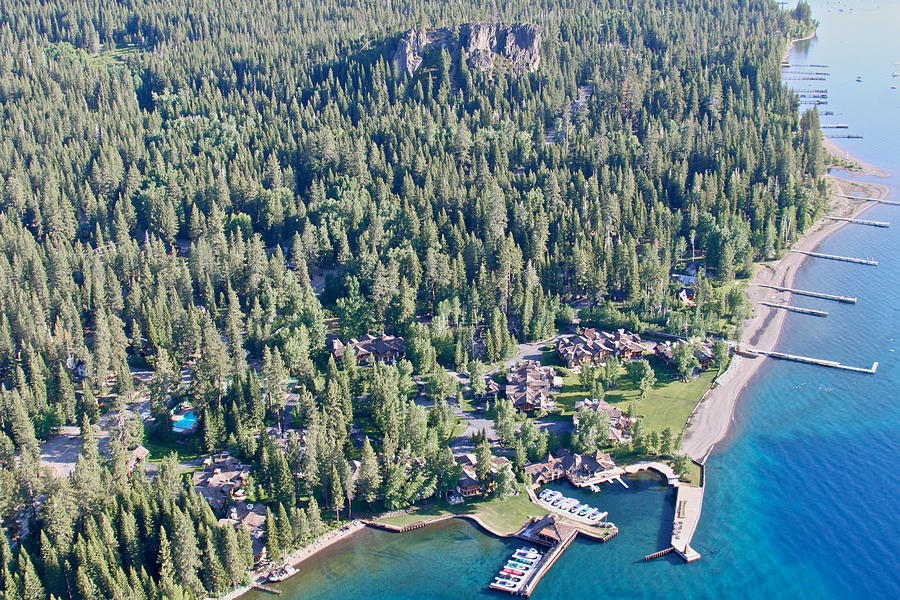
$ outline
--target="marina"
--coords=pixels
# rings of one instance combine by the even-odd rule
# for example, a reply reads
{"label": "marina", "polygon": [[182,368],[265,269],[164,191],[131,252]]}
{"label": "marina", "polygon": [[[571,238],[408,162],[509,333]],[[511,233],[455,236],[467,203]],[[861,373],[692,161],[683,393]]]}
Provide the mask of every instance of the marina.
{"label": "marina", "polygon": [[523,547],[516,551],[489,586],[492,589],[519,595],[525,595],[521,592],[538,572],[543,556],[537,549]]}
{"label": "marina", "polygon": [[545,489],[537,497],[538,504],[550,511],[559,514],[575,521],[590,525],[604,523],[609,512],[603,512],[579,501],[577,499],[565,497],[561,492]]}

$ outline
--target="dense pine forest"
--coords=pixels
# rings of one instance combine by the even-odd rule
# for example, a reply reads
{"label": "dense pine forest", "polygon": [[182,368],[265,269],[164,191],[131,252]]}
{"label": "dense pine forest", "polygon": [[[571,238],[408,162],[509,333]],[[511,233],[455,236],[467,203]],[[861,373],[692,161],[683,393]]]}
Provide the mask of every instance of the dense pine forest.
{"label": "dense pine forest", "polygon": [[[269,505],[270,553],[304,543],[322,527],[319,504],[339,515],[354,494],[392,509],[448,491],[460,476],[448,446],[456,422],[449,405],[460,390],[447,369],[482,379],[487,366],[515,353],[516,343],[548,338],[573,319],[575,305],[597,323],[693,335],[737,335],[746,307],[733,279],[748,275],[754,261],[775,257],[814,221],[825,202],[824,156],[817,112],[798,113],[799,99],[781,83],[780,63],[786,40],[813,30],[807,5],[786,11],[770,0],[430,1],[144,0],[0,0],[0,511],[7,540],[0,540],[0,588],[6,600],[202,598],[243,582],[253,561],[249,532],[217,525],[217,516],[181,475],[174,455],[156,466],[152,479],[128,467],[128,452],[145,439],[172,445],[170,410],[188,402],[201,420],[195,444],[205,454],[226,449],[256,466],[253,495]],[[531,23],[541,27],[538,68],[521,71],[501,62],[483,71],[458,48],[431,44],[412,74],[394,63],[401,35],[470,23]],[[335,362],[326,341],[383,332],[406,338],[406,359],[395,365],[357,366],[351,352]],[[73,474],[57,478],[41,468],[40,445],[67,424],[87,433]],[[681,305],[670,277],[696,258],[702,265],[694,308]],[[515,445],[533,459],[557,443],[526,423]],[[92,428],[114,414],[109,446],[98,450]],[[303,428],[280,446],[267,429]],[[140,395],[149,396],[149,417],[128,409]],[[433,405],[412,401],[421,380]],[[348,464],[361,460],[359,482],[350,481]],[[143,384],[132,376],[139,369],[151,373]]]}

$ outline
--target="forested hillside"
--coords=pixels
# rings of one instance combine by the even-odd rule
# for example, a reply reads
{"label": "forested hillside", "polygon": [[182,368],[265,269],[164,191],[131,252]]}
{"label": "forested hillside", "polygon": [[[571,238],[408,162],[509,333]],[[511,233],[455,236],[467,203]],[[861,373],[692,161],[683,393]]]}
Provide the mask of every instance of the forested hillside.
{"label": "forested hillside", "polygon": [[[152,485],[122,469],[130,443],[124,430],[106,460],[89,441],[70,480],[40,474],[39,444],[64,424],[89,427],[132,392],[132,368],[150,367],[151,437],[168,438],[171,402],[188,400],[199,415],[205,451],[230,447],[274,474],[258,493],[293,510],[304,493],[334,500],[348,460],[362,453],[349,437],[355,414],[383,458],[371,480],[398,507],[453,482],[446,443],[452,432],[443,367],[458,370],[506,357],[516,342],[545,339],[571,318],[574,299],[617,322],[675,332],[722,333],[722,321],[738,311],[721,288],[761,259],[775,256],[812,222],[824,203],[823,152],[817,112],[798,115],[798,98],[781,84],[779,64],[786,40],[812,30],[807,6],[790,12],[763,0],[429,2],[142,0],[1,0],[0,67],[0,510],[11,538],[19,535],[16,518],[38,517],[21,545],[0,543],[0,585],[9,599],[202,597],[243,580],[248,542],[217,526],[208,506],[165,467]],[[403,33],[478,22],[540,25],[540,66],[532,72],[472,67],[463,53],[432,46],[411,76],[391,60]],[[406,337],[408,363],[358,372],[349,359],[339,368],[328,356],[326,336],[352,337],[382,331]],[[267,424],[284,425],[288,380],[300,396],[295,418],[311,432],[303,456],[277,453],[255,436]],[[694,257],[705,256],[695,310],[678,304],[670,275]],[[432,410],[407,401],[414,373],[431,377]],[[401,464],[427,456],[428,471],[408,480]],[[189,383],[178,389],[182,368]]]}

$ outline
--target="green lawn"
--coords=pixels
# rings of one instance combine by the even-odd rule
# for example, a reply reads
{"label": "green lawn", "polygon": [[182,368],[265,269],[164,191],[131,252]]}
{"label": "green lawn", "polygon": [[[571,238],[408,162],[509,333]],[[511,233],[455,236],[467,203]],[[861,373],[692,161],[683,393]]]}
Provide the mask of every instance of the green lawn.
{"label": "green lawn", "polygon": [[523,486],[517,496],[473,500],[469,499],[465,503],[452,506],[442,499],[430,507],[417,510],[411,513],[379,518],[378,521],[397,526],[404,526],[452,514],[464,514],[476,516],[496,533],[509,534],[516,532],[527,522],[530,517],[543,515],[547,512],[531,502]]}
{"label": "green lawn", "polygon": [[461,410],[468,412],[474,411],[474,407],[472,403],[475,397],[470,397],[463,395],[461,402],[459,404]]}
{"label": "green lawn", "polygon": [[198,458],[200,454],[196,445],[196,438],[183,438],[187,442],[183,444],[177,442],[177,437],[167,441],[163,441],[155,438],[147,438],[143,445],[150,451],[150,456],[148,460],[151,462],[159,462],[172,452],[177,452],[179,462],[182,462]]}
{"label": "green lawn", "polygon": [[[642,417],[646,433],[654,430],[660,432],[669,426],[677,437],[691,412],[701,397],[709,388],[718,371],[714,368],[702,372],[700,376],[686,383],[675,377],[672,371],[655,359],[649,359],[656,373],[657,383],[648,393],[645,399],[639,401],[639,392],[636,381],[631,378],[623,367],[616,387],[606,391],[606,401],[625,410],[634,402],[637,415]],[[563,388],[556,398],[557,403],[562,409],[564,415],[571,415],[574,411],[575,403],[587,395],[576,374],[570,374],[563,378]]]}

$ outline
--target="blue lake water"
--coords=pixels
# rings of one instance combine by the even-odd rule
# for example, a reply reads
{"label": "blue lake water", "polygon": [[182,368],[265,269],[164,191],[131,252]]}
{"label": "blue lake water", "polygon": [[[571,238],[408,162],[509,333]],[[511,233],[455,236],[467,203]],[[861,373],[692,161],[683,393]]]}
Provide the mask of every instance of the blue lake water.
{"label": "blue lake water", "polygon": [[[644,564],[643,555],[665,547],[672,516],[672,492],[651,476],[630,480],[630,490],[611,484],[599,494],[560,489],[608,512],[623,532],[606,545],[577,540],[543,580],[532,598],[540,600],[594,598],[604,596],[635,598],[900,598],[900,479],[896,470],[900,463],[900,234],[900,206],[876,206],[865,217],[894,222],[892,229],[846,226],[819,247],[824,252],[879,259],[877,268],[812,259],[798,273],[797,287],[860,297],[856,306],[804,298],[796,303],[832,313],[826,319],[790,314],[778,349],[865,366],[879,360],[878,375],[869,376],[791,363],[769,362],[741,396],[734,431],[709,459],[703,517],[692,544],[704,557],[690,566],[670,557]],[[517,544],[487,536],[468,523],[453,522],[404,534],[365,531],[303,563],[300,574],[281,586],[288,600],[362,597],[374,599],[499,597],[485,588]],[[799,87],[828,88],[830,116],[822,116],[822,123],[847,123],[860,140],[838,140],[847,151],[896,175],[880,181],[892,187],[891,199],[900,200],[900,91],[900,79],[890,75],[900,71],[900,2],[873,1],[831,2],[811,0],[815,18],[821,23],[817,38],[792,54],[794,64],[828,64],[828,81],[794,82]]]}

